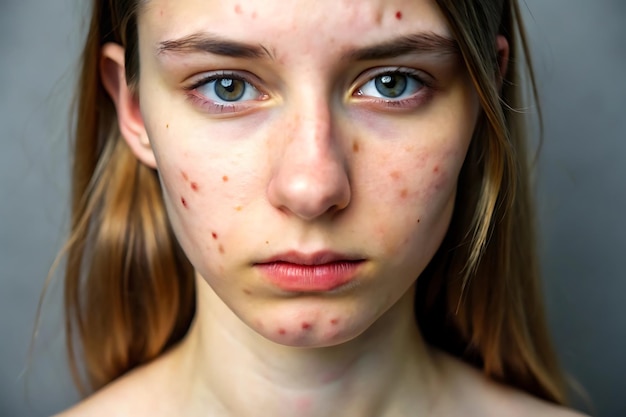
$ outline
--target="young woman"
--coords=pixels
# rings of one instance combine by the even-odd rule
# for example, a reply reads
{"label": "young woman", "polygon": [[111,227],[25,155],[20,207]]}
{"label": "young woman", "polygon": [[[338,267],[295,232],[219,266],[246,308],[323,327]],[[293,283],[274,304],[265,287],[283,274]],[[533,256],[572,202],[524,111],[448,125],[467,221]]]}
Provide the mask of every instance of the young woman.
{"label": "young woman", "polygon": [[520,92],[525,43],[515,0],[238,0],[95,0],[90,30],[84,52],[76,118],[72,231],[67,250],[66,293],[68,339],[74,374],[84,393],[97,392],[62,416],[540,416],[575,416],[566,408],[565,386],[547,337],[538,282]]}

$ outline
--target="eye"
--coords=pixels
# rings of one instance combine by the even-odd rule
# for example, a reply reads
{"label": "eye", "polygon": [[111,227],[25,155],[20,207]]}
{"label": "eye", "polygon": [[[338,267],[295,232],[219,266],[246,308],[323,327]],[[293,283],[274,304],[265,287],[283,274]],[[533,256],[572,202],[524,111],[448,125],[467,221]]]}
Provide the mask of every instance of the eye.
{"label": "eye", "polygon": [[205,98],[216,103],[230,103],[258,99],[263,95],[251,84],[242,78],[232,75],[225,76],[223,75],[213,75],[204,79],[192,88]]}
{"label": "eye", "polygon": [[362,85],[356,92],[357,95],[362,96],[375,97],[390,100],[407,98],[415,94],[425,87],[425,83],[415,74],[411,72],[398,70],[396,71],[390,71],[379,74]]}

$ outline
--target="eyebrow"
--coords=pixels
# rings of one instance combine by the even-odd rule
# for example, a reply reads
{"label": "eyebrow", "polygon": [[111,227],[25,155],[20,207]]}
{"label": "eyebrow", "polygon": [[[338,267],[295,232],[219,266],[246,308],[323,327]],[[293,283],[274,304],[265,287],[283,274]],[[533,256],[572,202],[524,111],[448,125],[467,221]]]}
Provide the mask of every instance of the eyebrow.
{"label": "eyebrow", "polygon": [[[409,54],[422,53],[435,53],[443,55],[460,55],[460,50],[457,40],[430,32],[424,32],[397,37],[375,45],[352,49],[343,54],[343,58],[358,61],[387,59]],[[260,44],[251,44],[225,39],[207,32],[198,32],[180,38],[168,40],[159,43],[157,50],[158,56],[173,53],[207,53],[236,58],[268,58],[274,60],[274,56],[269,49]]]}
{"label": "eyebrow", "polygon": [[215,35],[205,32],[199,32],[176,39],[168,40],[159,43],[157,50],[157,55],[162,55],[170,53],[183,53],[187,52],[206,53],[237,58],[267,58],[274,59],[272,54],[265,46],[259,45],[248,44],[236,41],[226,40]]}
{"label": "eyebrow", "polygon": [[402,36],[386,41],[380,44],[352,50],[344,54],[344,58],[357,61],[376,60],[392,58],[404,55],[420,53],[433,53],[441,55],[460,55],[460,48],[458,42],[451,38],[430,32],[426,32]]}

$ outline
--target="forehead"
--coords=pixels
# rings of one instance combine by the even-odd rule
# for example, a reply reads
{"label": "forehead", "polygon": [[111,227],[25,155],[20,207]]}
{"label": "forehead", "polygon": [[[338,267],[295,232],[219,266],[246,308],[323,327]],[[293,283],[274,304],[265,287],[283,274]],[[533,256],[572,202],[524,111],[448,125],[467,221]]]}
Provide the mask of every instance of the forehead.
{"label": "forehead", "polygon": [[235,1],[213,0],[148,0],[141,8],[138,19],[140,35],[154,44],[170,39],[183,37],[189,34],[206,31],[241,41],[260,43],[278,49],[300,48],[298,52],[305,53],[304,48],[367,44],[400,35],[419,32],[435,33],[447,37],[452,37],[445,18],[434,0],[241,0]]}

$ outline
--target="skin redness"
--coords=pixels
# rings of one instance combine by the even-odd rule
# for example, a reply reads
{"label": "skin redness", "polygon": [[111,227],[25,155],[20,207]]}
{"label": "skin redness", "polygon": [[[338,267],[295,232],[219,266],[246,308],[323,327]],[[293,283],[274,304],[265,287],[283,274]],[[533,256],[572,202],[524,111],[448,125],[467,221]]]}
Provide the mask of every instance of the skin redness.
{"label": "skin redness", "polygon": [[[139,17],[141,111],[163,185],[164,198],[175,233],[201,279],[207,281],[220,301],[237,315],[241,323],[274,342],[299,347],[331,346],[357,337],[409,292],[442,241],[452,215],[458,178],[479,111],[478,99],[466,74],[455,43],[440,11],[431,2],[323,0],[310,7],[297,2],[246,1],[241,3],[193,0],[180,2],[154,0]],[[407,304],[393,313],[410,317],[411,304]],[[217,303],[207,303],[207,309],[218,309]]]}

